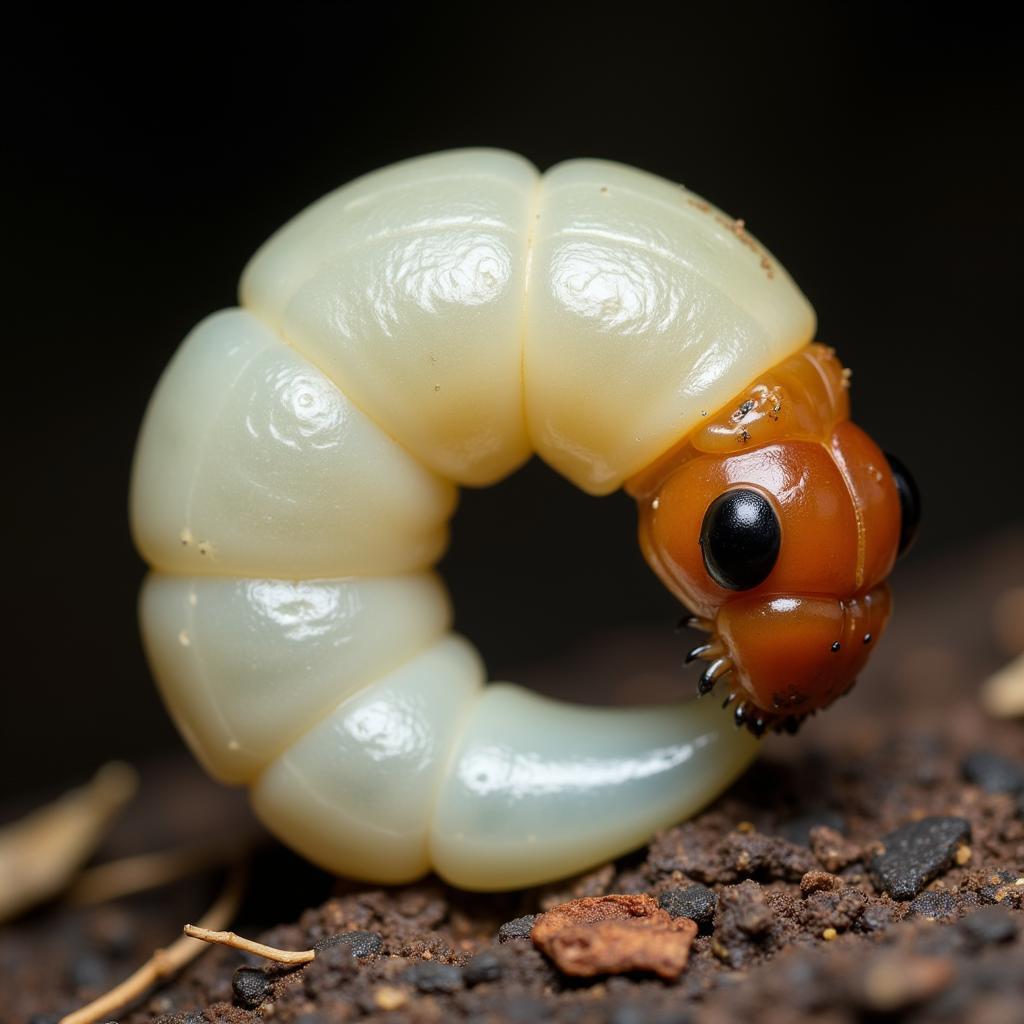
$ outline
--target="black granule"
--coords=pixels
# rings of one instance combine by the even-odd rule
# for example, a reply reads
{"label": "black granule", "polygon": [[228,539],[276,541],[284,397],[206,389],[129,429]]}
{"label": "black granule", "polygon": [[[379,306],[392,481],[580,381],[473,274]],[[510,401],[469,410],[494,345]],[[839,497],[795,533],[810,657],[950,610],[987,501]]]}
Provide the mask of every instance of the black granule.
{"label": "black granule", "polygon": [[917,916],[932,919],[947,920],[954,919],[957,915],[958,905],[953,895],[945,891],[926,891],[917,896],[910,904],[910,913]]}
{"label": "black granule", "polygon": [[467,986],[472,987],[487,982],[494,982],[501,978],[503,971],[502,963],[494,953],[489,951],[485,951],[476,955],[463,970],[463,980]]}
{"label": "black granule", "polygon": [[367,957],[381,952],[383,948],[382,936],[376,932],[362,930],[337,933],[326,937],[318,941],[314,946],[314,950],[318,953],[334,946],[345,945],[350,947],[352,955],[356,957]]}
{"label": "black granule", "polygon": [[686,887],[670,889],[659,896],[659,905],[674,918],[688,918],[695,921],[702,932],[707,933],[711,931],[715,910],[718,903],[718,897],[712,890],[701,884],[694,884]]}
{"label": "black granule", "polygon": [[504,943],[517,940],[529,939],[532,928],[536,920],[537,915],[526,915],[507,922],[500,927],[498,934],[499,942]]}
{"label": "black granule", "polygon": [[970,825],[964,818],[932,816],[903,826],[885,836],[882,841],[885,849],[870,860],[869,869],[876,887],[898,900],[912,900],[927,884],[950,866],[958,848],[970,838]]}
{"label": "black granule", "polygon": [[262,970],[257,968],[241,967],[235,971],[232,980],[232,990],[235,1002],[240,1006],[247,1009],[257,1009],[268,996],[269,986],[268,978]]}
{"label": "black granule", "polygon": [[412,966],[402,974],[402,979],[416,988],[423,993],[451,993],[463,987],[462,969],[432,961],[426,961]]}
{"label": "black granule", "polygon": [[990,793],[1013,793],[1024,792],[1024,766],[1008,759],[992,753],[981,751],[971,755],[964,760],[962,768],[965,779]]}

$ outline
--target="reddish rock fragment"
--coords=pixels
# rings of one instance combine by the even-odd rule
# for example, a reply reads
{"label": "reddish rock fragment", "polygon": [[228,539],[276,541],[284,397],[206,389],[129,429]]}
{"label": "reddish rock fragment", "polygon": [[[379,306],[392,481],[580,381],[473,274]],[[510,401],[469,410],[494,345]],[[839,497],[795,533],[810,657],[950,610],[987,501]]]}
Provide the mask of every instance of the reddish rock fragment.
{"label": "reddish rock fragment", "polygon": [[687,918],[672,918],[652,897],[645,895],[612,894],[607,896],[576,899],[552,908],[537,919],[530,935],[534,944],[548,955],[563,973],[579,977],[636,972],[647,972],[672,981],[685,969],[692,943],[697,933],[697,923]]}
{"label": "reddish rock fragment", "polygon": [[532,927],[531,936],[535,943],[542,942],[549,936],[566,927],[593,924],[607,920],[623,920],[649,917],[661,909],[656,899],[646,894],[611,894],[606,896],[577,898],[557,905],[537,917]]}

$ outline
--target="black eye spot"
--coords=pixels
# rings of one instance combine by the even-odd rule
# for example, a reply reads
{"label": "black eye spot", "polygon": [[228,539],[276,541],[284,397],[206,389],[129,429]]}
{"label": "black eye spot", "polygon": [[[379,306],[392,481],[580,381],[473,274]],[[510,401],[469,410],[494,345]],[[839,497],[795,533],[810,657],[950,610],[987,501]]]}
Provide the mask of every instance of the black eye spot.
{"label": "black eye spot", "polygon": [[914,479],[907,467],[894,455],[886,453],[899,496],[901,508],[901,524],[898,553],[901,557],[911,547],[916,537],[920,521],[921,509],[920,492]]}
{"label": "black eye spot", "polygon": [[744,590],[757,586],[769,576],[777,560],[781,542],[781,527],[771,503],[758,492],[746,488],[726,491],[713,501],[706,511],[701,530],[700,541],[705,567],[714,581],[728,590]]}

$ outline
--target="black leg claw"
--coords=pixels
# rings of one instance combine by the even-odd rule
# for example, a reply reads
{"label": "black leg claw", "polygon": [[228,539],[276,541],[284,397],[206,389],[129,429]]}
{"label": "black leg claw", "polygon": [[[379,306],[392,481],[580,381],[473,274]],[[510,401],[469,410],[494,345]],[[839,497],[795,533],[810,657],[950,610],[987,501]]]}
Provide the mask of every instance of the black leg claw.
{"label": "black leg claw", "polygon": [[702,674],[698,682],[698,695],[703,696],[712,691],[717,680],[731,670],[732,664],[728,658],[719,658],[711,663]]}
{"label": "black leg claw", "polygon": [[704,643],[694,647],[688,652],[684,660],[684,664],[689,664],[715,648],[713,643]]}

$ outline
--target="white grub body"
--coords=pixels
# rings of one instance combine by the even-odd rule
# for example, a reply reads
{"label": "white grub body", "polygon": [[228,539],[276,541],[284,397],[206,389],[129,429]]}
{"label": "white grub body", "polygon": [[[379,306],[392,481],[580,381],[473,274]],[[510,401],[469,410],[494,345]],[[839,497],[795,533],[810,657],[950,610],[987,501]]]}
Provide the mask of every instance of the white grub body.
{"label": "white grub body", "polygon": [[814,312],[782,268],[741,226],[681,187],[622,165],[592,160],[566,162],[541,175],[524,159],[501,151],[467,150],[414,159],[363,177],[313,204],[264,244],[242,275],[240,308],[217,313],[195,327],[166,370],[147,411],[136,454],[131,505],[136,544],[153,569],[140,598],[143,638],[163,697],[195,755],[218,780],[250,786],[255,809],[271,830],[310,859],[341,874],[382,882],[408,881],[432,869],[460,887],[514,888],[570,874],[635,847],[656,830],[695,811],[729,783],[752,758],[757,744],[711,701],[642,709],[588,709],[552,702],[507,683],[486,685],[483,664],[471,644],[451,632],[451,611],[443,584],[430,570],[445,548],[458,485],[490,485],[535,454],[590,494],[608,494],[762,373],[813,338]]}

